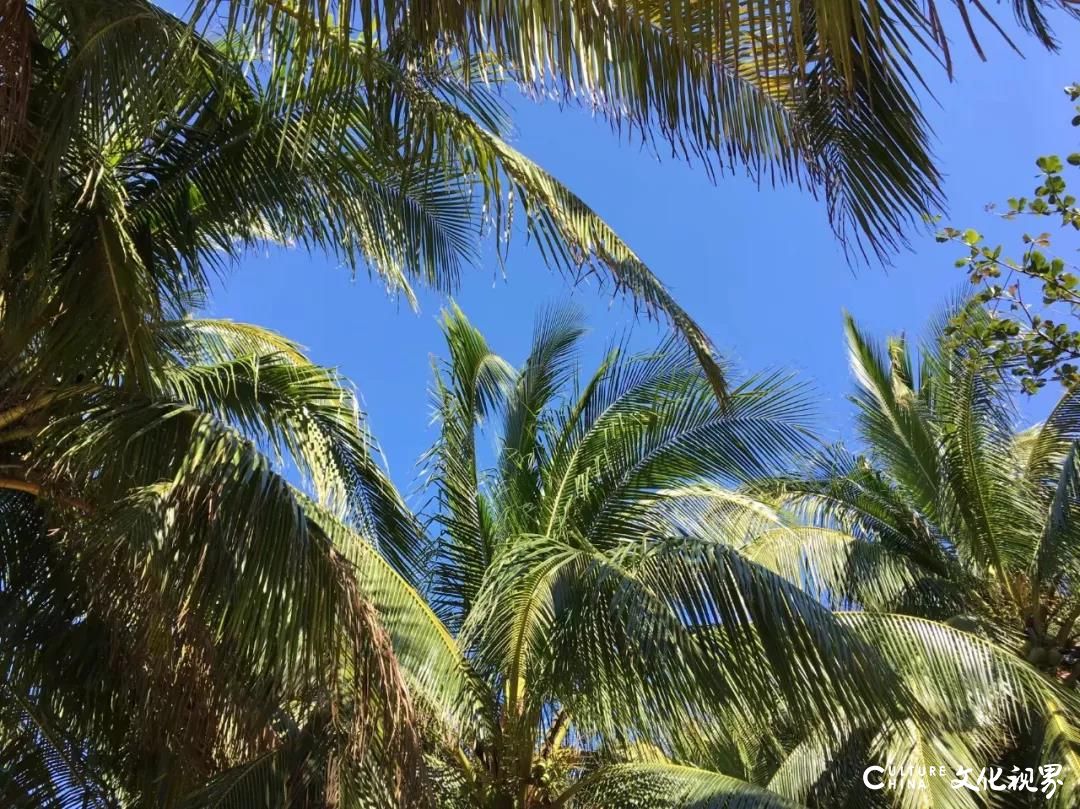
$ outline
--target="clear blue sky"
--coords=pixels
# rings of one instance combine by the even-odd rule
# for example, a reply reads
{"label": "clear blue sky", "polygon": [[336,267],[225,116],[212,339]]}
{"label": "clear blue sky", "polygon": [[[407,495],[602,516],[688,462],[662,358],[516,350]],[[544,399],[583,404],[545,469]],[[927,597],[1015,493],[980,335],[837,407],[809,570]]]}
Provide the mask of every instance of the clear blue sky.
{"label": "clear blue sky", "polygon": [[[821,432],[831,439],[850,435],[851,409],[845,398],[851,387],[842,337],[841,311],[845,308],[876,333],[919,332],[927,318],[963,283],[955,246],[936,244],[930,233],[913,235],[913,252],[898,256],[893,269],[850,269],[830,233],[822,204],[794,189],[759,188],[743,177],[727,177],[712,186],[701,171],[670,159],[658,163],[652,155],[617,139],[606,125],[583,111],[515,102],[518,147],[572,187],[627,239],[711,336],[721,351],[747,372],[782,366],[813,382],[818,393]],[[248,259],[212,301],[209,314],[266,325],[302,343],[318,362],[339,367],[356,385],[398,485],[413,489],[417,458],[433,439],[428,389],[431,355],[443,352],[436,320],[442,302],[434,295],[424,296],[419,314],[387,300],[380,285],[304,252],[282,250]],[[926,109],[937,134],[935,151],[946,177],[950,222],[993,235],[1000,230],[983,206],[1032,189],[1037,154],[1075,151],[1076,131],[1069,126],[1071,108],[1061,88],[1080,76],[1069,57],[1048,55],[1022,37],[1023,59],[998,44],[986,33],[990,63],[980,63],[964,40],[955,42],[956,80],[950,85],[939,74]],[[467,274],[457,300],[498,351],[515,363],[522,360],[537,307],[571,293],[567,284],[547,270],[533,247],[520,238],[512,244],[505,281],[494,265]],[[597,355],[611,337],[634,324],[631,308],[593,287],[581,287],[572,293],[590,316],[590,352]],[[657,339],[658,327],[642,320],[635,325],[636,342]],[[1067,42],[1080,34],[1063,19],[1058,22]],[[1005,19],[1008,6],[993,6]]]}

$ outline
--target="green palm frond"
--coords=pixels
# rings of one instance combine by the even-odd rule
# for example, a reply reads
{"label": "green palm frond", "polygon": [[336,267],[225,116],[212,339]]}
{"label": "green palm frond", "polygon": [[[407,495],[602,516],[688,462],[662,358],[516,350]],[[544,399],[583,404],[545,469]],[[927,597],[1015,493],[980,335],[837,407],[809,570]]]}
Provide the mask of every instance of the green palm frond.
{"label": "green palm frond", "polygon": [[505,530],[526,532],[539,530],[539,506],[542,482],[541,470],[546,466],[548,447],[542,439],[545,415],[556,395],[560,394],[574,377],[577,363],[576,349],[584,332],[581,311],[570,307],[554,307],[537,317],[530,352],[506,400],[499,459],[499,496],[503,500],[500,518],[508,522]]}
{"label": "green palm frond", "polygon": [[[135,492],[128,517],[134,520],[144,509],[165,510],[183,504],[191,535],[171,528],[175,538],[188,544],[186,564],[176,564],[175,572],[186,567],[193,578],[176,588],[179,594],[204,587],[231,588],[235,603],[251,613],[230,615],[228,630],[265,634],[252,651],[260,657],[265,653],[257,648],[274,646],[271,631],[283,639],[300,632],[299,623],[325,626],[318,602],[309,602],[307,615],[292,612],[303,602],[285,589],[272,599],[254,597],[268,585],[289,589],[303,582],[304,568],[300,557],[311,553],[301,510],[289,487],[241,436],[190,406],[177,403],[123,404],[104,399],[90,404],[76,416],[52,423],[47,438],[53,475],[63,475],[88,500],[114,496],[122,504],[125,490]],[[199,566],[200,548],[195,539],[213,529],[220,519],[248,529],[238,533],[230,530],[233,545],[207,544],[207,551],[239,555],[235,562]],[[225,498],[236,498],[231,512],[211,494],[221,488]],[[276,555],[256,554],[252,543],[257,536],[261,548],[276,548]],[[200,567],[216,574],[218,581],[199,582]],[[332,577],[329,568],[323,568],[324,584]],[[200,597],[199,602],[210,606],[215,600]],[[196,530],[201,519],[207,521],[205,529]]]}
{"label": "green palm frond", "polygon": [[[910,616],[867,612],[839,612],[836,618],[877,651],[926,713],[922,717],[881,725],[857,726],[843,734],[821,734],[811,731],[785,755],[768,780],[769,788],[794,799],[809,801],[820,795],[836,796],[852,790],[850,780],[870,762],[901,770],[908,765],[915,767],[912,777],[897,777],[889,791],[887,806],[920,806],[973,807],[972,792],[954,790],[950,782],[960,767],[978,772],[1026,734],[1045,732],[1046,744],[1059,746],[1038,754],[1040,761],[1068,759],[1075,734],[1076,703],[1074,694],[1060,689],[1008,650],[986,639],[941,623]],[[857,790],[851,799],[857,803],[872,797]],[[929,766],[945,770],[930,777]],[[1066,772],[1074,772],[1072,762],[1065,761]]]}
{"label": "green palm frond", "polygon": [[944,524],[950,526],[961,554],[968,554],[978,565],[988,565],[1006,576],[1025,568],[1031,552],[1029,536],[1042,521],[1032,499],[1018,480],[1012,455],[1012,410],[993,371],[976,358],[961,350],[936,362],[944,366],[937,374],[934,401],[935,421],[941,431],[942,469],[950,514],[946,514]]}
{"label": "green palm frond", "polygon": [[[922,610],[946,611],[946,615],[955,615],[957,601],[949,598],[952,582],[928,574],[914,565],[903,555],[892,553],[884,544],[857,538],[842,532],[819,527],[781,527],[761,534],[741,549],[744,555],[810,592],[834,609],[844,609],[856,604],[868,609],[889,611],[917,596],[927,596]],[[933,604],[935,598],[945,603]]]}
{"label": "green palm frond", "polygon": [[719,498],[695,487],[708,482],[731,486],[790,467],[792,456],[809,446],[805,401],[800,391],[780,378],[753,379],[732,389],[724,403],[718,403],[691,352],[668,344],[652,355],[627,356],[610,365],[591,392],[595,398],[585,408],[564,414],[575,418],[556,426],[558,452],[553,456],[544,490],[555,494],[544,499],[546,531],[581,534],[592,542],[608,546],[642,536],[668,533],[701,520],[701,509],[708,500],[714,508]]}
{"label": "green palm frond", "polygon": [[[483,2],[449,4],[434,0],[421,6],[340,0],[336,3],[200,0],[195,11],[205,20],[227,9],[228,30],[276,48],[278,63],[311,63],[317,72],[336,73],[341,65],[326,53],[330,44],[356,37],[371,43],[373,29],[411,41],[419,64],[430,63],[442,49],[481,59],[539,97],[553,96],[588,103],[615,124],[647,138],[667,140],[676,155],[701,159],[712,172],[743,164],[759,177],[804,183],[824,193],[833,224],[842,235],[860,237],[881,254],[903,243],[903,232],[937,199],[940,179],[928,155],[927,128],[914,97],[923,80],[916,65],[922,52],[949,60],[948,39],[936,9],[901,0],[883,6],[848,0],[817,0],[809,5],[699,3],[670,6],[649,1],[599,7],[570,1],[538,11],[527,4],[495,5]],[[1016,6],[1021,18],[1047,46],[1053,43],[1039,1]],[[960,6],[967,32],[974,38],[972,23]],[[297,28],[287,39],[280,32]]]}
{"label": "green palm frond", "polygon": [[1074,442],[1061,464],[1060,474],[1055,486],[1043,529],[1034,550],[1030,565],[1030,577],[1036,590],[1046,583],[1065,576],[1073,577],[1080,569],[1080,550],[1077,520],[1080,515],[1080,459],[1078,453],[1080,442]]}
{"label": "green palm frond", "polygon": [[[578,550],[546,538],[516,539],[491,570],[464,637],[487,669],[506,671],[510,704],[529,715],[550,698],[570,713],[577,733],[621,744],[637,736],[676,746],[694,743],[694,734],[723,737],[729,729],[704,718],[722,713],[736,726],[775,712],[779,693],[805,717],[814,716],[824,725],[845,715],[889,715],[891,697],[861,687],[856,671],[873,664],[870,651],[848,637],[825,610],[791,586],[724,549],[683,542],[653,549],[643,559]],[[814,669],[814,677],[799,677],[790,667]],[[826,659],[810,650],[827,646],[831,651]]]}
{"label": "green palm frond", "polygon": [[413,587],[373,545],[313,503],[305,502],[305,509],[351,566],[360,590],[376,609],[393,645],[395,657],[409,683],[411,695],[420,700],[444,730],[451,730],[457,739],[468,741],[480,731],[486,731],[482,687],[457,642],[427,603],[422,593]]}
{"label": "green palm frond", "polygon": [[605,767],[585,777],[554,805],[595,809],[612,806],[682,809],[796,809],[800,804],[785,799],[779,795],[730,776],[675,763],[628,763]]}
{"label": "green palm frond", "polygon": [[375,459],[379,451],[363,424],[357,400],[338,373],[310,362],[297,348],[272,333],[246,325],[203,320],[165,325],[170,339],[176,339],[178,330],[187,330],[184,349],[191,363],[164,367],[156,383],[164,396],[210,413],[268,447],[291,464],[310,485],[317,501],[360,526],[379,543],[381,551],[407,576],[416,577],[424,542],[420,527]]}
{"label": "green palm frond", "polygon": [[1045,421],[1031,430],[1027,437],[1030,443],[1026,453],[1025,477],[1033,483],[1050,479],[1056,479],[1059,473],[1058,466],[1074,441],[1080,439],[1080,393],[1074,390],[1066,392],[1058,401]]}
{"label": "green palm frond", "polygon": [[923,352],[918,384],[911,355],[902,341],[891,342],[889,365],[849,317],[847,325],[853,365],[861,389],[854,400],[859,408],[860,429],[875,461],[881,464],[919,515],[945,536],[963,564],[989,571],[1015,605],[1022,597],[1013,584],[1015,574],[1025,571],[1032,552],[1032,537],[1042,523],[1037,498],[1018,475],[1012,427],[1013,412],[1000,382],[978,355],[961,346],[939,353]]}
{"label": "green palm frond", "polygon": [[807,734],[781,756],[775,767],[764,782],[768,789],[788,799],[812,806],[827,800],[838,806],[877,806],[870,794],[864,789],[860,779],[854,782],[853,774],[861,774],[870,753],[873,733],[865,729],[855,729],[843,735],[816,733]]}
{"label": "green palm frond", "polygon": [[1048,764],[1061,766],[1058,776],[1062,783],[1047,800],[1048,805],[1055,808],[1074,805],[1080,793],[1080,787],[1077,782],[1077,775],[1080,771],[1080,731],[1075,720],[1075,710],[1065,705],[1063,700],[1049,696],[1044,700],[1042,736],[1039,752],[1039,760]]}
{"label": "green palm frond", "polygon": [[879,652],[930,712],[955,723],[952,727],[974,733],[983,722],[990,738],[1005,731],[992,721],[995,715],[1017,724],[1029,722],[1041,715],[1047,703],[1060,704],[1075,717],[1076,697],[1064,691],[1008,650],[987,639],[941,623],[911,616],[880,613],[847,612],[838,614],[839,619]]}
{"label": "green palm frond", "polygon": [[[109,787],[143,795],[151,787],[167,805],[213,774],[221,762],[260,756],[290,720],[304,722],[314,712],[331,709],[335,716],[331,754],[364,769],[377,757],[388,788],[408,793],[418,779],[409,762],[417,755],[413,708],[389,638],[354,569],[308,510],[308,503],[252,444],[296,431],[281,443],[330,481],[339,476],[377,519],[366,522],[355,508],[350,518],[367,529],[375,524],[389,549],[385,568],[396,568],[394,525],[415,532],[415,521],[372,461],[351,400],[333,375],[286,351],[209,366],[178,365],[159,372],[154,387],[178,396],[148,400],[131,387],[83,386],[64,398],[51,397],[48,426],[6,439],[32,448],[18,479],[5,480],[4,540],[0,581],[6,604],[4,669],[12,687],[33,695],[39,712],[63,718],[59,730],[105,774],[116,775]],[[263,333],[259,342],[280,342]]]}
{"label": "green palm frond", "polygon": [[497,414],[513,377],[513,372],[502,358],[492,352],[481,334],[455,305],[444,315],[442,323],[451,358],[446,374],[436,373],[435,405],[440,427],[440,439],[424,458],[431,468],[427,481],[434,488],[442,506],[436,520],[442,531],[440,551],[431,585],[433,606],[449,627],[458,628],[474,602],[485,570],[495,551],[490,509],[479,486],[477,466],[476,432],[481,423]]}
{"label": "green palm frond", "polygon": [[895,779],[895,786],[887,788],[894,805],[901,809],[977,809],[982,805],[978,797],[968,789],[952,787],[953,777],[964,768],[976,773],[982,770],[987,755],[973,746],[964,733],[928,734],[911,721],[880,734],[872,749],[872,755],[899,771],[912,773],[911,777],[894,779],[882,778],[885,783]]}
{"label": "green palm frond", "polygon": [[6,805],[19,809],[47,806],[93,809],[109,809],[119,806],[108,786],[97,782],[98,775],[78,745],[58,731],[41,713],[41,708],[33,703],[32,698],[15,693],[9,685],[0,689],[0,759],[5,763],[0,775],[0,797]]}
{"label": "green palm frond", "polygon": [[[11,198],[10,245],[0,255],[0,267],[38,266],[33,285],[7,285],[24,329],[52,315],[53,364],[118,364],[146,380],[151,322],[175,318],[208,292],[211,279],[254,247],[272,241],[327,253],[355,270],[367,267],[412,302],[417,281],[445,292],[457,288],[463,269],[480,258],[478,235],[487,230],[509,235],[519,203],[547,262],[578,280],[590,275],[609,280],[647,310],[667,317],[697,353],[719,394],[724,384],[709,339],[631,249],[584,202],[500,137],[506,119],[488,85],[502,79],[475,59],[431,61],[409,48],[404,34],[384,44],[324,38],[317,68],[291,49],[316,41],[295,15],[282,14],[268,22],[281,46],[262,59],[251,38],[237,33],[219,48],[146,0],[81,3],[53,0],[34,16],[53,49],[36,85],[35,123],[46,132],[31,152],[4,163],[13,184],[38,182],[45,163],[60,180],[40,191],[45,212],[20,211],[25,194]],[[88,213],[88,223],[52,231],[45,220],[56,208]],[[90,336],[78,333],[84,312],[110,327]],[[65,91],[75,84],[89,88],[83,96]],[[66,126],[54,126],[53,117],[70,119]]]}
{"label": "green palm frond", "polygon": [[[617,292],[626,293],[649,312],[661,312],[685,339],[706,371],[717,395],[722,399],[725,392],[724,378],[711,340],[635,253],[587,204],[556,179],[506,143],[493,135],[474,129],[467,134],[491,153],[485,160],[497,161],[509,181],[512,190],[524,206],[528,228],[536,237],[536,242],[547,261],[579,281],[590,276],[611,280]],[[492,178],[490,185],[498,191],[498,176]]]}
{"label": "green palm frond", "polygon": [[911,361],[904,343],[891,344],[888,358],[859,330],[851,316],[845,316],[845,329],[848,341],[851,368],[859,388],[853,400],[858,408],[860,430],[864,438],[887,467],[891,475],[909,490],[922,513],[936,514],[940,506],[938,447],[922,401],[916,396],[910,371]]}
{"label": "green palm frond", "polygon": [[854,456],[838,445],[809,456],[806,472],[800,475],[755,482],[752,488],[763,496],[778,499],[798,516],[810,524],[839,530],[857,537],[871,537],[892,551],[903,555],[922,568],[937,575],[956,574],[956,568],[949,550],[944,548],[934,527],[908,500],[906,492],[873,467],[867,458]]}
{"label": "green palm frond", "polygon": [[[814,717],[820,726],[843,727],[850,716],[874,717],[873,722],[888,722],[899,710],[904,698],[901,685],[882,666],[875,649],[841,627],[831,612],[796,586],[745,558],[735,550],[709,541],[684,539],[662,544],[647,555],[636,576],[669,604],[672,612],[696,632],[710,657],[709,664],[720,672],[732,665],[732,679],[752,709],[749,715],[767,716],[781,694],[788,709],[806,718]],[[886,694],[881,678],[887,678],[896,690]],[[737,658],[721,664],[719,659]]]}

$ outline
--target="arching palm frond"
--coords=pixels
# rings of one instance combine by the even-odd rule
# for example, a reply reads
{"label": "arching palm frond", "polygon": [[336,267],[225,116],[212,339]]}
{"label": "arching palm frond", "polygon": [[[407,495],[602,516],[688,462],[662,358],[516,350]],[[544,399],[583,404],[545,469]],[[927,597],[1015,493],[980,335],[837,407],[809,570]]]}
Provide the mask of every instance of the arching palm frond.
{"label": "arching palm frond", "polygon": [[578,532],[592,543],[608,547],[646,535],[667,535],[687,526],[703,503],[718,498],[697,485],[709,481],[729,488],[783,467],[794,454],[809,447],[809,435],[804,423],[807,407],[801,391],[778,378],[755,379],[733,389],[723,405],[715,400],[691,353],[667,343],[652,356],[624,357],[607,369],[584,409],[566,414],[575,418],[555,424],[558,453],[553,457],[545,489],[556,495],[545,499],[545,531]]}
{"label": "arching palm frond", "polygon": [[1025,464],[1025,475],[1031,483],[1056,479],[1059,474],[1059,465],[1062,459],[1068,452],[1072,443],[1080,437],[1080,393],[1074,390],[1066,392],[1056,404],[1045,421],[1028,432],[1026,436],[1028,443],[1022,456]]}
{"label": "arching palm frond", "polygon": [[853,456],[842,447],[833,446],[811,455],[805,464],[806,470],[802,475],[753,483],[752,489],[760,496],[780,500],[801,519],[811,524],[833,527],[857,537],[868,537],[880,542],[891,551],[902,554],[929,572],[939,575],[957,572],[951,549],[944,547],[933,525],[912,504],[904,491],[863,457]]}
{"label": "arching palm frond", "polygon": [[[1012,722],[1029,721],[1043,712],[1046,702],[1063,702],[1075,711],[1076,698],[1058,687],[1007,649],[983,637],[937,622],[912,616],[866,612],[847,612],[838,614],[839,619],[879,651],[919,698],[924,706],[936,715],[953,718],[954,729],[972,731],[974,726],[985,721],[989,734],[1003,733],[1002,726],[987,720],[998,712]],[[977,744],[981,739],[973,731],[970,737]]]}
{"label": "arching palm frond", "polygon": [[[509,235],[519,203],[548,263],[578,280],[592,274],[632,296],[636,304],[668,318],[694,349],[720,395],[724,385],[709,339],[632,250],[578,196],[499,137],[506,120],[486,83],[500,79],[475,61],[420,58],[404,34],[384,43],[331,39],[322,44],[318,68],[302,58],[261,57],[239,33],[217,46],[147,0],[87,3],[52,0],[31,13],[44,47],[35,68],[28,135],[4,156],[7,245],[0,254],[0,280],[10,303],[5,337],[19,350],[45,317],[53,321],[46,343],[50,366],[79,369],[105,364],[147,382],[155,361],[148,343],[157,323],[178,317],[209,292],[210,281],[253,248],[271,241],[323,252],[356,270],[366,268],[413,302],[416,282],[447,292],[457,288],[463,269],[478,262],[483,231]],[[294,16],[277,17],[272,26],[286,54],[308,35]],[[73,211],[70,224],[47,221],[59,211]],[[94,332],[82,333],[88,318],[98,325]],[[36,268],[23,278],[19,266]]]}
{"label": "arching palm frond", "polygon": [[870,756],[874,731],[862,727],[841,736],[817,733],[808,734],[783,753],[763,781],[769,790],[793,801],[811,806],[826,800],[837,806],[889,806],[887,801],[875,800],[875,794],[864,789],[861,780],[852,784],[852,773],[859,773]]}
{"label": "arching palm frond", "polygon": [[921,570],[904,555],[894,553],[884,544],[854,537],[849,533],[824,528],[795,526],[776,528],[760,534],[742,549],[744,555],[810,592],[833,609],[845,609],[854,604],[873,610],[893,611],[901,605],[920,604],[920,613],[932,612],[945,613],[943,617],[954,615],[962,605],[953,582]]}
{"label": "arching palm frond", "polygon": [[[10,461],[0,487],[5,498],[0,584],[5,606],[2,666],[8,687],[29,713],[50,719],[63,745],[91,762],[105,800],[124,802],[152,794],[160,805],[172,805],[228,768],[269,755],[307,724],[319,727],[319,781],[304,788],[363,798],[375,781],[399,801],[417,787],[419,750],[407,680],[431,678],[420,651],[409,658],[410,671],[402,673],[379,611],[394,606],[395,589],[412,592],[401,573],[416,572],[410,552],[422,546],[417,525],[375,462],[352,398],[334,373],[313,365],[288,342],[253,327],[204,322],[170,324],[154,342],[167,347],[150,389],[104,381],[51,392],[3,412],[9,423],[0,444]],[[343,531],[330,509],[361,531],[378,530],[387,558],[366,543],[362,548],[382,565],[370,589],[330,529]],[[288,481],[259,447],[279,447],[286,462],[308,472],[322,512]],[[47,753],[46,737],[23,732],[13,738],[25,760]],[[45,774],[60,781],[38,789],[69,788],[55,767]],[[362,562],[359,538],[346,547]],[[421,617],[417,643],[427,642]]]}
{"label": "arching palm frond", "polygon": [[[840,234],[863,240],[881,255],[903,243],[904,232],[937,198],[940,179],[929,157],[926,126],[914,97],[923,78],[916,66],[922,51],[950,62],[948,40],[936,8],[900,0],[881,7],[871,3],[819,0],[809,5],[699,3],[670,6],[649,1],[595,6],[571,1],[537,11],[527,4],[493,5],[485,2],[404,4],[339,1],[332,4],[262,0],[199,0],[195,11],[206,20],[227,9],[228,29],[275,47],[279,63],[308,62],[329,73],[341,68],[325,46],[357,36],[370,43],[373,29],[410,40],[422,64],[444,48],[484,60],[532,93],[588,103],[614,123],[648,140],[665,139],[678,156],[702,159],[712,172],[743,164],[759,177],[800,182],[824,193],[832,222]],[[1048,46],[1053,45],[1040,2],[1017,4],[1018,17]],[[299,33],[281,38],[280,30],[295,25]],[[965,8],[960,7],[967,31],[975,37]]]}
{"label": "arching palm frond", "polygon": [[880,778],[895,805],[903,807],[932,807],[936,809],[976,809],[980,804],[978,797],[967,789],[954,787],[952,783],[955,774],[965,769],[973,772],[980,771],[986,754],[972,744],[969,736],[962,732],[937,734],[924,732],[914,723],[905,723],[899,727],[882,732],[871,746],[871,754],[900,772],[912,772],[911,778]]}
{"label": "arching palm frond", "polygon": [[[1043,748],[1038,754],[1042,760],[1062,765],[1066,783],[1077,770],[1077,703],[1075,692],[1059,688],[1011,652],[984,639],[946,625],[907,616],[848,613],[841,618],[880,650],[929,709],[954,722],[946,749],[953,753],[942,757],[952,765],[981,770],[980,763],[1011,742],[1012,733],[1043,733]],[[966,748],[966,756],[957,757]]]}
{"label": "arching palm frond", "polygon": [[185,364],[165,367],[156,383],[164,396],[211,413],[264,444],[280,458],[287,460],[311,487],[314,498],[360,527],[406,577],[416,577],[424,542],[421,528],[375,459],[379,451],[364,426],[356,397],[336,372],[311,363],[296,348],[272,333],[239,324],[202,320],[165,324],[171,340],[177,340],[177,331],[187,332],[184,341]]}

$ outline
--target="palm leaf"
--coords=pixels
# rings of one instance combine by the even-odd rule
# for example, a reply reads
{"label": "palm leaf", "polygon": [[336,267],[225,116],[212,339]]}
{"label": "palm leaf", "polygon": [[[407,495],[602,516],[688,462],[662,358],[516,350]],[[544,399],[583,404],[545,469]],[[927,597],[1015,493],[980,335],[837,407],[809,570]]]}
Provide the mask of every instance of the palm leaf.
{"label": "palm leaf", "polygon": [[555,806],[584,807],[603,807],[610,806],[697,809],[794,809],[799,805],[778,795],[730,776],[673,763],[637,763],[608,766],[586,776],[556,802]]}

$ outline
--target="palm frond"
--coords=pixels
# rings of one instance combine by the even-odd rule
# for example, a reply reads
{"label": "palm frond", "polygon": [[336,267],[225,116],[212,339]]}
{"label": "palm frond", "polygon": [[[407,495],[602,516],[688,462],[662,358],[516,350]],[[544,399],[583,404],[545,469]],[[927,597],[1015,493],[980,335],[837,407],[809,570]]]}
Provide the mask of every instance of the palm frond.
{"label": "palm frond", "polygon": [[[639,382],[621,391],[609,407],[568,446],[569,455],[553,484],[563,496],[552,501],[547,522],[556,531],[575,532],[605,545],[649,534],[672,532],[676,523],[685,522],[701,498],[690,495],[686,487],[709,481],[730,487],[789,469],[796,454],[809,448],[805,403],[800,391],[780,378],[753,379],[732,390],[724,404],[718,402],[690,354],[667,347],[673,358],[656,370],[645,370]],[[680,498],[669,496],[675,491],[684,492]],[[579,429],[568,424],[562,430]]]}
{"label": "palm frond", "polygon": [[[503,69],[531,93],[588,103],[617,125],[648,139],[664,138],[677,155],[701,159],[714,171],[744,164],[759,176],[803,182],[825,193],[834,225],[844,235],[859,235],[883,253],[903,242],[903,232],[936,198],[940,180],[928,156],[926,127],[913,97],[921,81],[916,50],[948,56],[948,41],[935,7],[897,0],[883,9],[872,3],[819,0],[810,5],[730,4],[719,2],[672,7],[651,2],[599,7],[567,2],[538,16],[529,9],[483,3],[447,4],[435,0],[419,8],[402,4],[341,1],[328,6],[307,1],[285,5],[267,0],[228,2],[228,30],[278,47],[282,64],[295,60],[331,73],[335,68],[326,44],[358,37],[371,43],[373,26],[391,38],[399,34],[415,43],[421,63],[438,44]],[[195,11],[208,20],[226,0],[200,0]],[[300,31],[287,40],[275,35],[286,22]],[[1025,19],[1041,19],[1040,4],[1028,3]],[[1036,27],[1047,44],[1048,31]],[[965,14],[967,32],[974,31]]]}
{"label": "palm frond", "polygon": [[[811,593],[834,609],[849,609],[854,605],[880,611],[891,611],[908,600],[916,588],[923,596],[929,591],[948,604],[949,581],[930,576],[910,563],[906,557],[893,553],[883,544],[859,539],[842,532],[819,528],[795,526],[774,529],[759,536],[741,549],[744,555]],[[949,616],[955,613],[955,600],[953,611],[945,610]],[[934,605],[939,613],[942,605]]]}
{"label": "palm frond", "polygon": [[380,623],[389,635],[397,661],[408,681],[411,693],[438,721],[441,728],[451,731],[458,740],[468,741],[480,731],[489,731],[483,724],[486,715],[481,686],[457,642],[427,603],[422,593],[414,588],[378,551],[375,546],[311,502],[305,502],[305,509],[351,566],[360,590],[378,611]]}
{"label": "palm frond", "polygon": [[1080,772],[1080,729],[1077,725],[1075,707],[1068,707],[1063,700],[1048,696],[1044,702],[1042,735],[1039,753],[1039,760],[1051,766],[1060,766],[1056,779],[1061,782],[1047,798],[1048,805],[1056,809],[1074,804],[1080,792],[1077,776]]}
{"label": "palm frond", "polygon": [[482,422],[498,413],[515,373],[502,358],[492,352],[481,334],[456,306],[444,314],[442,324],[450,355],[447,372],[435,374],[435,406],[440,428],[439,441],[423,459],[431,466],[427,480],[435,489],[441,508],[435,520],[442,530],[430,583],[434,607],[451,628],[457,629],[470,610],[485,571],[495,551],[491,517],[479,485],[477,468],[476,431]]}
{"label": "palm frond", "polygon": [[381,551],[408,577],[416,577],[424,544],[419,526],[375,458],[379,450],[364,426],[356,397],[337,372],[311,363],[297,348],[272,333],[248,326],[206,320],[168,324],[163,331],[171,341],[179,341],[178,331],[186,332],[182,350],[188,363],[164,366],[155,383],[166,398],[186,403],[229,424],[289,462],[311,486],[317,501],[362,528],[379,543]]}
{"label": "palm frond", "polygon": [[[154,696],[155,725],[166,742],[207,734],[210,746],[234,733],[248,745],[258,727],[272,726],[284,704],[302,712],[319,707],[322,699],[349,704],[348,719],[341,732],[343,754],[362,762],[365,738],[374,734],[405,763],[415,754],[411,707],[390,642],[345,560],[318,526],[307,518],[301,498],[238,433],[183,404],[117,402],[101,394],[73,416],[50,425],[41,462],[95,508],[85,518],[68,523],[57,540],[65,548],[80,548],[78,581],[108,583],[109,598],[93,597],[86,607],[98,628],[130,627],[111,640],[105,631],[103,654],[143,660],[145,678],[163,685],[134,682]],[[199,722],[192,719],[188,702],[173,691],[185,677],[196,677],[208,700]],[[178,763],[172,773],[176,787],[197,774]],[[104,696],[116,681],[114,675],[100,684]],[[189,663],[178,670],[173,661],[186,655]],[[409,789],[416,773],[400,774]]]}
{"label": "palm frond", "polygon": [[750,488],[761,496],[778,500],[784,507],[809,524],[879,541],[894,552],[903,555],[920,567],[936,575],[958,576],[956,566],[936,529],[908,499],[904,490],[871,465],[869,459],[852,455],[841,446],[831,446],[809,456],[802,470],[791,476],[756,481]]}
{"label": "palm frond", "polygon": [[33,704],[32,698],[16,693],[10,685],[0,686],[0,758],[5,762],[0,777],[0,797],[6,805],[19,809],[47,806],[63,809],[110,809],[121,805],[109,786],[98,781],[99,775],[78,745],[58,731],[43,715],[41,707]]}
{"label": "palm frond", "polygon": [[[986,753],[972,746],[970,739],[963,733],[934,734],[923,731],[915,722],[907,722],[880,734],[873,747],[873,753],[879,761],[886,762],[894,771],[911,773],[910,777],[882,778],[897,809],[977,809],[982,803],[974,793],[964,788],[957,789],[952,784],[954,777],[964,768],[972,772],[982,771]],[[889,781],[895,781],[895,786],[889,786]]]}
{"label": "palm frond", "polygon": [[916,398],[911,374],[906,372],[911,366],[906,345],[899,342],[892,344],[888,360],[877,347],[860,331],[852,317],[845,315],[845,326],[852,372],[858,384],[858,391],[854,398],[859,414],[859,426],[863,437],[892,476],[906,488],[922,514],[935,515],[939,507],[939,490],[938,445],[921,403]]}
{"label": "palm frond", "polygon": [[923,706],[935,716],[949,721],[954,729],[967,731],[970,743],[979,744],[977,740],[1002,742],[1005,726],[993,720],[1004,717],[1012,725],[1026,725],[1041,716],[1047,703],[1061,704],[1075,718],[1077,706],[1075,697],[1061,689],[1013,653],[986,639],[941,623],[911,616],[862,612],[838,613],[838,619],[876,649],[913,692]]}
{"label": "palm frond", "polygon": [[1077,523],[1080,507],[1080,442],[1074,442],[1061,464],[1060,472],[1047,513],[1044,527],[1033,550],[1029,571],[1033,589],[1037,592],[1054,578],[1071,577],[1080,571],[1080,550],[1078,546]]}
{"label": "palm frond", "polygon": [[576,371],[578,343],[585,332],[580,311],[569,306],[550,308],[537,318],[530,352],[506,400],[499,455],[500,473],[499,497],[503,500],[500,517],[508,523],[504,530],[526,532],[539,530],[539,503],[542,483],[540,470],[545,466],[547,448],[541,438],[546,410],[569,383]]}
{"label": "palm frond", "polygon": [[696,809],[796,809],[799,805],[776,794],[733,777],[674,763],[635,763],[608,766],[586,776],[554,805],[598,809],[609,806]]}

